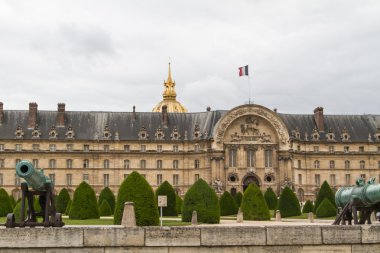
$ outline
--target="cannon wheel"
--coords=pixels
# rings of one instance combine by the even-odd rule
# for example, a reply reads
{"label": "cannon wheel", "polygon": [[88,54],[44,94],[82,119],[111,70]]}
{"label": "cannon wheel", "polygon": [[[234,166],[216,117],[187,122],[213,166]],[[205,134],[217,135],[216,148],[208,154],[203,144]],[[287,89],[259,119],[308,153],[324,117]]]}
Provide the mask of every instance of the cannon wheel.
{"label": "cannon wheel", "polygon": [[15,226],[15,215],[12,213],[8,213],[7,216],[6,222],[5,226],[8,228],[14,228]]}
{"label": "cannon wheel", "polygon": [[62,214],[60,213],[56,213],[54,217],[54,220],[52,224],[53,227],[62,227],[63,225],[62,218]]}

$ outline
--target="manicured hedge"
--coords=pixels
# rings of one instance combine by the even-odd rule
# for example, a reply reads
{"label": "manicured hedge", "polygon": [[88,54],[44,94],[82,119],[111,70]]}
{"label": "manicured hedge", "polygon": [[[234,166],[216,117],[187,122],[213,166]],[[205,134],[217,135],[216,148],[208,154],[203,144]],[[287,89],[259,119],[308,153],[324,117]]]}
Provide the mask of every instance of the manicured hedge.
{"label": "manicured hedge", "polygon": [[105,199],[104,198],[100,206],[99,207],[99,212],[100,216],[110,216],[112,215],[112,211],[110,205],[109,205],[107,200]]}
{"label": "manicured hedge", "polygon": [[239,192],[235,195],[234,199],[235,197],[235,201],[238,207],[242,206],[241,205],[242,200],[243,196],[244,195],[240,192]]}
{"label": "manicured hedge", "polygon": [[335,199],[335,195],[332,190],[330,186],[327,182],[328,181],[324,181],[317,195],[316,202],[315,200],[314,207],[314,212],[315,214],[319,206],[325,198],[329,199],[329,200],[334,206],[336,209]]}
{"label": "manicured hedge", "polygon": [[103,200],[106,200],[108,203],[111,209],[112,214],[114,213],[115,205],[115,196],[112,191],[111,191],[109,187],[105,187],[101,192],[99,196],[98,204],[100,208],[101,203],[102,205]]}
{"label": "manicured hedge", "polygon": [[186,193],[184,198],[182,210],[182,221],[187,222],[191,221],[193,210],[197,211],[198,222],[213,224],[220,222],[220,209],[217,196],[215,192],[203,179],[199,179],[194,183]]}
{"label": "manicured hedge", "polygon": [[181,215],[182,209],[183,201],[181,197],[180,196],[176,194],[176,209],[179,215],[180,213]]}
{"label": "manicured hedge", "polygon": [[87,183],[83,181],[77,188],[74,193],[72,204],[70,209],[69,216],[70,219],[81,219],[79,220],[88,219],[98,219],[100,216],[95,193],[91,186]]}
{"label": "manicured hedge", "polygon": [[317,210],[316,211],[316,216],[319,218],[329,217],[336,216],[336,209],[334,205],[332,204],[328,198],[325,198],[319,206]]}
{"label": "manicured hedge", "polygon": [[159,195],[167,196],[167,207],[163,207],[162,209],[163,213],[163,216],[176,216],[178,215],[176,207],[176,196],[175,192],[173,188],[168,181],[164,181],[157,189],[155,195],[156,195],[155,200],[157,201]]}
{"label": "manicured hedge", "polygon": [[67,207],[67,204],[71,198],[66,188],[63,188],[59,193],[57,197],[56,198],[56,208],[58,213],[64,213]]}
{"label": "manicured hedge", "polygon": [[225,191],[222,196],[221,196],[219,201],[221,214],[223,216],[225,216],[237,214],[238,210],[237,204],[231,194],[227,191]]}
{"label": "manicured hedge", "polygon": [[270,213],[267,204],[261,191],[258,186],[254,184],[250,184],[245,191],[243,197],[241,205],[241,210],[243,213],[243,219],[246,220],[270,220]]}
{"label": "manicured hedge", "polygon": [[134,204],[136,220],[136,224],[139,226],[157,226],[159,223],[159,215],[154,193],[152,187],[148,183],[145,178],[141,176],[138,172],[134,171],[123,181],[119,189],[116,202],[115,209],[114,220],[114,224],[121,224],[124,207],[124,202],[133,202]]}
{"label": "manicured hedge", "polygon": [[279,203],[279,208],[281,215],[282,218],[288,217],[301,215],[300,205],[298,200],[296,196],[292,190],[288,187],[285,187],[280,196]]}
{"label": "manicured hedge", "polygon": [[269,187],[266,191],[264,195],[264,197],[268,206],[269,210],[275,210],[277,205],[277,197],[272,188]]}
{"label": "manicured hedge", "polygon": [[302,211],[302,213],[306,213],[313,212],[313,203],[309,200],[307,200],[304,205]]}
{"label": "manicured hedge", "polygon": [[12,213],[12,206],[11,201],[7,192],[2,188],[0,188],[0,217],[3,217],[7,216],[8,213]]}

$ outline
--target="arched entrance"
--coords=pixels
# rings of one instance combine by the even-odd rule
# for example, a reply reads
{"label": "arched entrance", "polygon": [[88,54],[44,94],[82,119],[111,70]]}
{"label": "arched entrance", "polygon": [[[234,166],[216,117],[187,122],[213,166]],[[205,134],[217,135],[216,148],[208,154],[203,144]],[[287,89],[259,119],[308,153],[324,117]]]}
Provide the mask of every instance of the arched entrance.
{"label": "arched entrance", "polygon": [[261,186],[260,181],[257,175],[253,174],[250,174],[246,176],[243,179],[243,193],[249,185],[250,184],[254,183],[255,184],[260,187]]}

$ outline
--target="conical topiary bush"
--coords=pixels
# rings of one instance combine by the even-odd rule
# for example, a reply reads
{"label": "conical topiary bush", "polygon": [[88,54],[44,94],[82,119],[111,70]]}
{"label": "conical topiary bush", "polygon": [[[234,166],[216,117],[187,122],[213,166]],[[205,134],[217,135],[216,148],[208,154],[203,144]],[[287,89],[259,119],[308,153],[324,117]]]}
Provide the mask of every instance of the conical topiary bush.
{"label": "conical topiary bush", "polygon": [[97,219],[100,217],[95,193],[91,186],[87,183],[83,181],[74,192],[73,200],[71,206],[69,214],[69,219]]}
{"label": "conical topiary bush", "polygon": [[124,180],[119,189],[116,202],[115,209],[114,220],[114,224],[121,224],[122,216],[125,202],[133,202],[134,204],[136,220],[136,224],[139,226],[157,226],[159,223],[159,215],[157,206],[153,190],[144,177],[141,176],[138,172],[134,171]]}
{"label": "conical topiary bush", "polygon": [[12,209],[13,210],[16,205],[16,202],[13,196],[11,194],[10,199],[10,201]]}
{"label": "conical topiary bush", "polygon": [[238,207],[242,206],[241,205],[242,200],[243,196],[244,195],[240,192],[238,192],[235,196],[235,201]]}
{"label": "conical topiary bush", "polygon": [[316,215],[318,218],[331,217],[335,216],[336,214],[336,209],[334,205],[332,204],[328,198],[325,198],[319,206],[317,210],[316,211]]}
{"label": "conical topiary bush", "polygon": [[269,187],[266,191],[264,195],[264,197],[267,203],[269,210],[275,210],[277,205],[277,197],[272,188]]}
{"label": "conical topiary bush", "polygon": [[237,214],[238,210],[237,204],[231,194],[227,191],[225,191],[222,196],[221,196],[219,201],[221,213],[222,216],[234,215]]}
{"label": "conical topiary bush", "polygon": [[314,212],[315,214],[319,206],[325,198],[329,199],[329,200],[334,206],[336,208],[335,200],[335,196],[330,186],[327,182],[328,181],[324,181],[319,191],[318,192],[317,197],[314,204]]}
{"label": "conical topiary bush", "polygon": [[102,205],[103,200],[106,200],[108,203],[111,209],[112,214],[114,213],[115,205],[115,196],[112,191],[111,191],[109,187],[105,187],[101,192],[99,196],[98,204],[100,208],[101,203]]}
{"label": "conical topiary bush", "polygon": [[263,195],[258,186],[254,184],[250,184],[245,191],[243,197],[241,206],[241,210],[243,213],[243,219],[246,220],[270,220],[270,213],[267,205]]}
{"label": "conical topiary bush", "polygon": [[183,202],[182,198],[178,195],[176,193],[176,205],[177,213],[180,214],[181,214]]}
{"label": "conical topiary bush", "polygon": [[288,217],[301,215],[300,205],[298,200],[296,196],[292,190],[288,187],[285,187],[282,192],[280,196],[279,203],[279,209],[282,218]]}
{"label": "conical topiary bush", "polygon": [[112,211],[111,208],[106,199],[103,199],[103,200],[100,206],[99,207],[99,212],[100,216],[110,216],[112,215]]}
{"label": "conical topiary bush", "polygon": [[68,215],[69,214],[72,202],[72,200],[70,199],[67,205],[67,207],[65,211],[65,214]]}
{"label": "conical topiary bush", "polygon": [[56,208],[58,213],[64,213],[67,207],[67,203],[69,202],[70,198],[70,196],[66,188],[63,188],[59,193],[56,199]]}
{"label": "conical topiary bush", "polygon": [[[21,201],[18,201],[16,205],[14,209],[13,208],[13,213],[15,217],[15,222],[19,223],[21,220],[20,221],[21,215]],[[28,204],[27,197],[25,200],[25,205],[24,216],[25,220],[27,218],[27,214]]]}
{"label": "conical topiary bush", "polygon": [[202,179],[198,179],[190,188],[186,193],[184,198],[182,210],[182,221],[187,222],[191,221],[193,210],[197,211],[198,222],[214,224],[220,222],[220,209],[217,196],[214,190]]}
{"label": "conical topiary bush", "polygon": [[168,181],[165,181],[157,188],[156,193],[156,202],[157,200],[159,195],[166,196],[167,196],[167,207],[163,207],[162,209],[163,213],[163,216],[176,216],[178,215],[176,207],[176,196],[175,192],[173,188]]}
{"label": "conical topiary bush", "polygon": [[12,207],[10,199],[8,193],[2,188],[0,188],[0,217],[4,217],[7,216],[8,213],[12,213]]}
{"label": "conical topiary bush", "polygon": [[307,200],[304,205],[302,211],[302,213],[306,213],[313,212],[313,205],[311,201],[309,200]]}

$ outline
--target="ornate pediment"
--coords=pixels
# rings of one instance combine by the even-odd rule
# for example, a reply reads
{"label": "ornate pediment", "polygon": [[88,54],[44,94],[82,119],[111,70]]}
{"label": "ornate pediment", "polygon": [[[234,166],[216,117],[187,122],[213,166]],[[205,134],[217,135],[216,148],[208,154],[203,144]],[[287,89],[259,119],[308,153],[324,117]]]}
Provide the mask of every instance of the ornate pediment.
{"label": "ornate pediment", "polygon": [[234,142],[242,142],[240,141],[259,143],[271,143],[272,139],[270,134],[266,134],[265,132],[261,132],[258,127],[260,122],[258,118],[253,116],[249,116],[251,117],[246,117],[243,124],[240,124],[240,131],[235,133],[231,135],[231,141]]}

